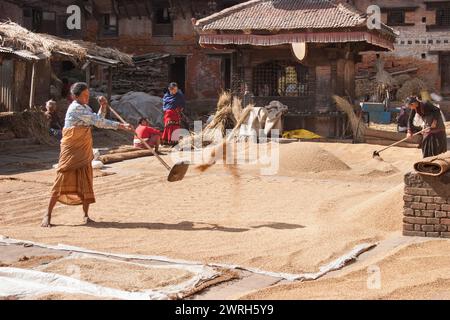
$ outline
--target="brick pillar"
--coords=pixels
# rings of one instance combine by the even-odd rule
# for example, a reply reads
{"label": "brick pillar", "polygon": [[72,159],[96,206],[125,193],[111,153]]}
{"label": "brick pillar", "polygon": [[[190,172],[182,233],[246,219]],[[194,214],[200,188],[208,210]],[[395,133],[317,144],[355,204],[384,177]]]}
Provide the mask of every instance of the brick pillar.
{"label": "brick pillar", "polygon": [[[447,184],[450,178],[450,172],[440,178],[424,178],[420,175],[416,173],[407,173],[405,177],[404,210],[403,227],[403,235],[408,236],[437,237],[450,238],[450,184]],[[430,185],[430,181],[436,181],[436,186],[433,182]]]}

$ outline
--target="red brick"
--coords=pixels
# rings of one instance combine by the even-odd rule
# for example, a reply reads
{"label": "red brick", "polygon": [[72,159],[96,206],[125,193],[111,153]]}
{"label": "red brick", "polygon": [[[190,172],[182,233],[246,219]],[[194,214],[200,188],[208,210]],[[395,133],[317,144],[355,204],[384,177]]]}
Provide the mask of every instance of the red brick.
{"label": "red brick", "polygon": [[450,232],[441,232],[441,237],[446,238],[450,238]]}
{"label": "red brick", "polygon": [[405,189],[405,193],[409,195],[427,196],[428,194],[427,190],[425,189],[420,188],[416,188],[406,187]]}
{"label": "red brick", "polygon": [[422,210],[422,212],[421,216],[429,218],[431,218],[435,217],[435,211],[433,210]]}
{"label": "red brick", "polygon": [[450,225],[450,219],[448,218],[442,218],[440,223],[444,225]]}
{"label": "red brick", "polygon": [[446,218],[447,216],[447,212],[441,211],[436,211],[435,213],[435,217],[438,218]]}
{"label": "red brick", "polygon": [[[403,198],[404,201],[407,202],[412,202],[414,201],[414,197],[410,195],[404,195]],[[447,201],[443,202],[446,203],[446,202]]]}
{"label": "red brick", "polygon": [[418,224],[414,224],[414,231],[422,231],[422,230],[421,226],[423,225]]}
{"label": "red brick", "polygon": [[421,196],[421,202],[428,203],[433,203],[434,201],[434,197],[427,196],[423,196],[422,198]]}
{"label": "red brick", "polygon": [[403,226],[403,230],[412,231],[414,231],[414,226],[415,225],[411,224],[404,223]]}
{"label": "red brick", "polygon": [[424,203],[417,202],[413,202],[412,204],[411,202],[411,207],[412,209],[416,209],[423,210],[427,208],[427,205]]}
{"label": "red brick", "polygon": [[450,211],[450,204],[445,204],[441,205],[442,212],[443,211]]}
{"label": "red brick", "polygon": [[[405,208],[407,209],[404,209],[404,215],[409,216],[414,216],[414,210],[409,208]],[[446,215],[445,216],[446,218]]]}
{"label": "red brick", "polygon": [[432,203],[429,203],[425,206],[427,206],[426,209],[429,210],[441,210],[441,205]]}
{"label": "red brick", "polygon": [[[426,218],[416,217],[404,217],[403,220],[404,223],[419,224],[426,224]],[[450,220],[449,218],[448,220]]]}
{"label": "red brick", "polygon": [[447,226],[446,225],[438,224],[434,226],[435,228],[434,232],[435,231],[438,232],[444,232],[448,230]]}
{"label": "red brick", "polygon": [[438,218],[427,218],[427,224],[440,224],[440,219]]}
{"label": "red brick", "polygon": [[429,196],[434,196],[432,197],[437,196],[439,195],[434,191],[435,190],[428,189],[427,188],[427,192]]}
{"label": "red brick", "polygon": [[434,203],[440,204],[444,204],[448,203],[446,201],[446,199],[439,197],[434,197]]}
{"label": "red brick", "polygon": [[[425,232],[415,231],[409,231],[403,230],[403,235],[406,236],[416,236],[425,237],[426,235],[426,233]],[[449,232],[449,236],[450,238],[450,234]]]}
{"label": "red brick", "polygon": [[426,237],[440,237],[440,233],[438,232],[426,232]]}
{"label": "red brick", "polygon": [[422,225],[421,227],[423,231],[428,232],[434,232],[434,225]]}

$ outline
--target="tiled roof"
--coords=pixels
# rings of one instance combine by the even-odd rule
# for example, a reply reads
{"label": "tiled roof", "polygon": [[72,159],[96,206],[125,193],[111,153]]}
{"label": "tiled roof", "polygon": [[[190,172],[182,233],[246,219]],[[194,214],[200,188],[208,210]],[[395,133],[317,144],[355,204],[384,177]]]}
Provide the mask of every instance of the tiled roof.
{"label": "tiled roof", "polygon": [[329,0],[251,0],[249,1],[229,8],[198,21],[197,26],[201,31],[214,30],[244,30],[248,29],[257,30],[279,30],[306,29],[323,29],[346,28],[356,27],[364,25],[366,21],[365,15],[350,6],[342,4],[337,4]]}

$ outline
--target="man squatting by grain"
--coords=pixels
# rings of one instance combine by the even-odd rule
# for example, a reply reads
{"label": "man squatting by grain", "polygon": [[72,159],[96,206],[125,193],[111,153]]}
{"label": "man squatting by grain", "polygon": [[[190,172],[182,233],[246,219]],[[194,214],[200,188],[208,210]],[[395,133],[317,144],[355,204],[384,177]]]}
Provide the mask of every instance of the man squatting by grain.
{"label": "man squatting by grain", "polygon": [[88,106],[89,98],[89,90],[87,84],[79,82],[74,84],[71,88],[71,93],[74,99],[67,111],[62,135],[60,156],[57,171],[57,175],[51,193],[48,210],[43,219],[41,227],[51,227],[51,217],[53,209],[57,202],[69,205],[83,205],[84,219],[86,223],[92,222],[89,217],[88,213],[90,204],[95,202],[93,186],[93,171],[91,163],[93,159],[93,142],[91,129],[93,126],[106,129],[133,131],[133,127],[130,125],[108,120],[104,116],[105,112],[93,113],[92,109]]}

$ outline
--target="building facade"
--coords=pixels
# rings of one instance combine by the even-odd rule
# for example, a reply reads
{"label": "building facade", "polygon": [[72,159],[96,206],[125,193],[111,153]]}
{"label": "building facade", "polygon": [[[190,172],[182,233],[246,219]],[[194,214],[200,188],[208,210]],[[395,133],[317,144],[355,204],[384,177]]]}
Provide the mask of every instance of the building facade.
{"label": "building facade", "polygon": [[[35,32],[53,34],[68,39],[80,39],[96,43],[104,47],[113,47],[135,56],[145,56],[149,54],[168,55],[166,68],[160,69],[157,83],[169,82],[176,81],[187,95],[188,104],[200,110],[213,108],[219,92],[230,87],[230,56],[219,55],[215,52],[201,48],[192,24],[192,19],[198,19],[243,1],[227,0],[147,0],[143,1],[123,0],[42,0],[38,1],[22,0],[0,0],[0,20],[12,20]],[[68,16],[67,7],[74,4],[81,8],[81,30],[69,30],[66,24]],[[160,94],[164,88],[156,91],[152,82],[155,74],[149,73],[147,78],[149,93]],[[139,78],[146,78],[142,73]]]}
{"label": "building facade", "polygon": [[[394,46],[394,51],[383,56],[387,68],[404,70],[414,68],[418,69],[414,75],[424,79],[430,83],[436,91],[450,98],[450,1],[410,0],[346,0],[365,13],[369,5],[378,5],[381,10],[382,21],[397,30],[399,34]],[[365,57],[367,63],[365,67],[373,63],[374,55],[369,55]]]}
{"label": "building facade", "polygon": [[[232,89],[239,95],[247,96],[258,106],[263,106],[276,99],[289,107],[289,113],[285,118],[285,130],[304,128],[327,137],[341,137],[344,133],[343,116],[337,109],[332,97],[334,95],[354,97],[355,84],[355,64],[360,61],[359,53],[363,51],[388,51],[392,49],[396,34],[392,29],[382,24],[380,30],[370,30],[367,26],[367,18],[353,7],[346,4],[338,4],[325,0],[310,1],[306,0],[251,0],[197,21],[196,28],[200,36],[199,42],[206,49],[213,49],[222,54],[232,53]],[[304,57],[300,60],[295,54],[293,44],[304,46]]]}

